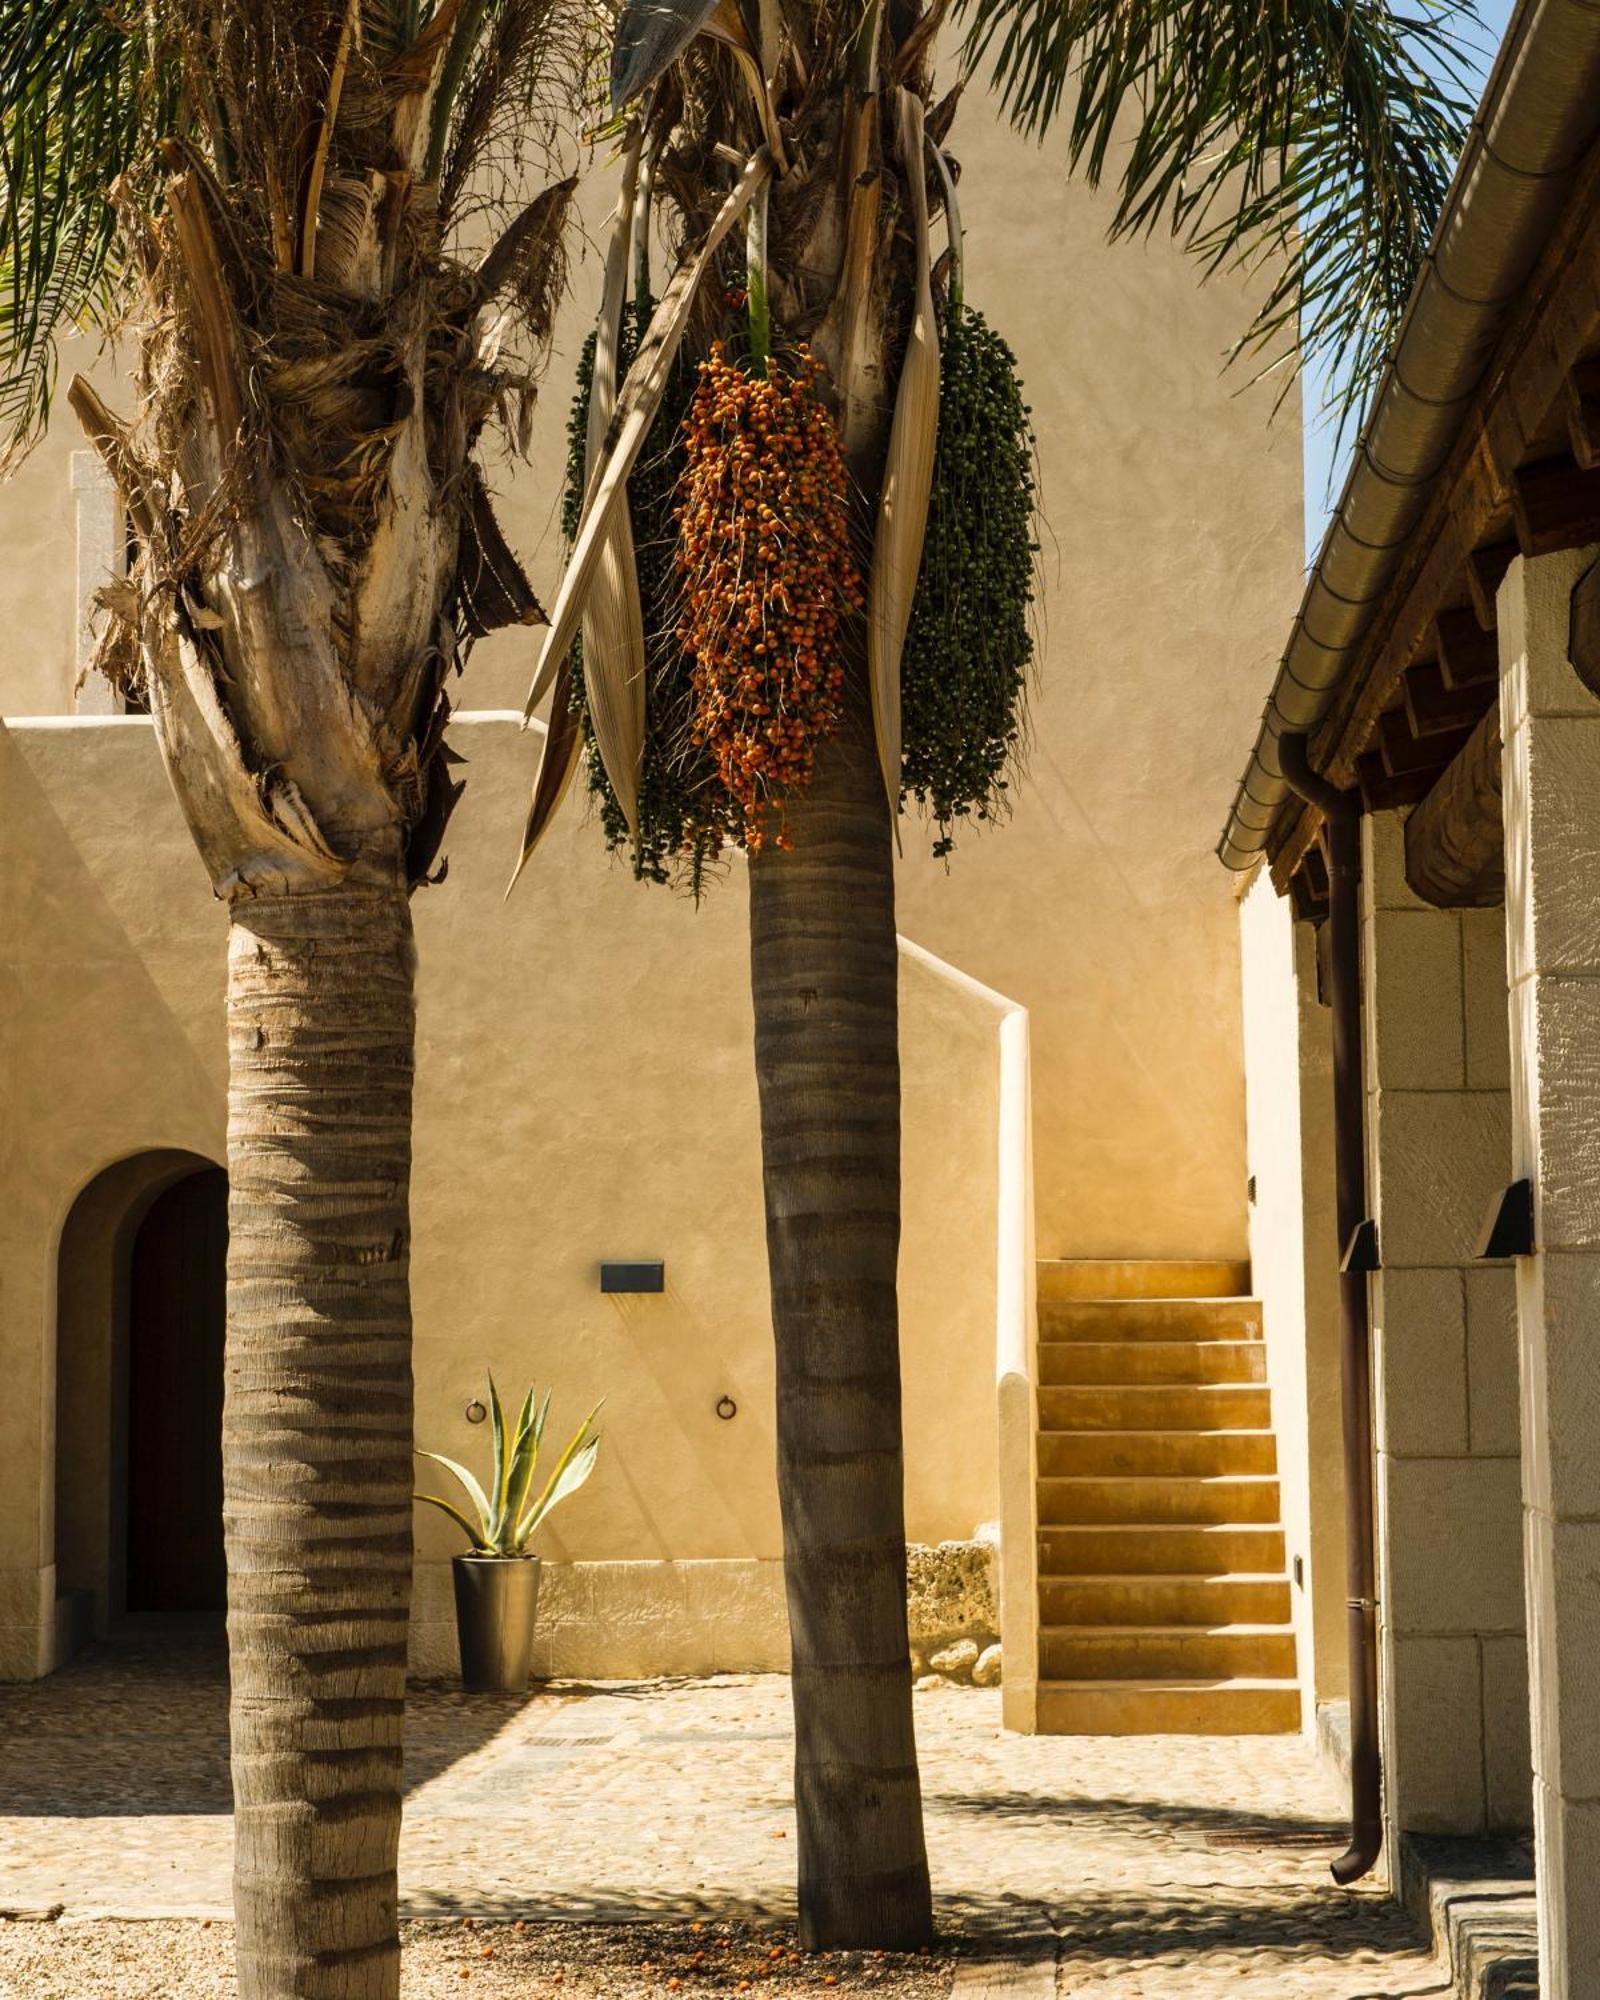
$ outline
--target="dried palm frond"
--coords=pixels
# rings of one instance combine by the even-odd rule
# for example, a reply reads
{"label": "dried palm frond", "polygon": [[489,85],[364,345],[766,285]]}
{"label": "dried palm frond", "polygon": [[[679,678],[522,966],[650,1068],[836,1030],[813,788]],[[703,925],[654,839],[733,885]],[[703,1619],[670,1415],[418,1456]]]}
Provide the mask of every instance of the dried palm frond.
{"label": "dried palm frond", "polygon": [[[595,745],[630,833],[637,839],[639,787],[645,728],[645,630],[630,513],[625,489],[616,504],[582,612],[583,677]],[[630,283],[630,259],[641,137],[636,127],[624,154],[623,174],[606,261],[601,308],[597,325],[587,422],[585,481],[593,480],[616,405],[623,317]]]}
{"label": "dried palm frond", "polygon": [[506,214],[496,247],[475,271],[447,238],[462,219],[422,171],[435,138],[445,162],[483,161],[502,144],[557,149],[545,56],[563,34],[553,0],[176,0],[127,12],[80,0],[0,0],[0,425],[25,444],[46,407],[57,326],[88,311],[125,323],[138,346],[139,414],[121,424],[85,386],[73,398],[127,505],[139,539],[126,584],[108,604],[99,663],[147,695],[170,771],[220,894],[233,896],[294,878],[329,881],[374,852],[427,867],[459,785],[444,772],[445,679],[472,638],[504,622],[535,622],[540,609],[495,519],[473,449],[491,416],[520,434],[562,279],[561,239],[572,183],[511,203],[488,169],[486,204]]}
{"label": "dried palm frond", "polygon": [[591,476],[582,519],[551,615],[551,624],[523,713],[530,720],[556,677],[556,671],[578,633],[582,613],[615,508],[625,494],[627,480],[670,380],[673,361],[688,325],[697,292],[725,236],[742,215],[771,171],[770,159],[763,151],[750,159],[703,240],[684,255],[665,290],[618,397],[612,420]]}
{"label": "dried palm frond", "polygon": [[914,90],[900,91],[899,119],[902,168],[915,226],[916,276],[909,330],[896,398],[874,545],[868,608],[869,673],[878,756],[891,811],[898,813],[902,749],[900,672],[902,652],[915,598],[929,504],[939,412],[939,351],[932,291],[922,101]]}
{"label": "dried palm frond", "polygon": [[611,59],[610,96],[613,113],[618,112],[658,80],[710,21],[725,0],[624,0],[615,29]]}
{"label": "dried palm frond", "polygon": [[543,836],[569,789],[580,758],[583,738],[581,722],[572,702],[571,671],[564,660],[557,676],[548,723],[544,725],[544,741],[522,839],[520,858],[506,890],[507,896]]}

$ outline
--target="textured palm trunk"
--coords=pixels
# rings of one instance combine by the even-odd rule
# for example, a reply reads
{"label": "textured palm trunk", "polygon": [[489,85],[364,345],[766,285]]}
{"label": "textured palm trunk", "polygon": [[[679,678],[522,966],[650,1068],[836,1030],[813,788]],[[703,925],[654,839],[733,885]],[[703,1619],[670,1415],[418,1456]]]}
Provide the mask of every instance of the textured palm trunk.
{"label": "textured palm trunk", "polygon": [[750,863],[752,982],[777,1380],[778,1463],[792,1657],[801,1938],[807,1948],[914,1948],[932,1937],[931,1905],[914,1737],[907,1623],[901,1400],[896,1279],[900,1224],[900,1118],[892,830],[864,703],[821,754],[810,792],[789,807],[793,851],[761,851]]}
{"label": "textured palm trunk", "polygon": [[398,868],[391,879],[238,899],[232,910],[228,984],[230,1229],[224,1458],[238,1970],[240,2000],[394,2000],[399,1990],[396,1871],[402,1787],[402,1728],[412,1551],[409,1191],[414,1020],[412,933],[406,891]]}

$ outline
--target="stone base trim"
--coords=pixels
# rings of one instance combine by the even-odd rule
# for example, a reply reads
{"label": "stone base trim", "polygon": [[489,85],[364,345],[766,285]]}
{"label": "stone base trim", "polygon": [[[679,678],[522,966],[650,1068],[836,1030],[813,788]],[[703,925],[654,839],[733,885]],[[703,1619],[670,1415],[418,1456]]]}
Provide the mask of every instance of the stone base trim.
{"label": "stone base trim", "polygon": [[[789,1643],[782,1559],[728,1558],[543,1564],[533,1671],[537,1678],[611,1679],[788,1671]],[[993,1545],[974,1540],[910,1546],[909,1608],[914,1671],[923,1674],[935,1649],[965,1642],[974,1660],[998,1638]],[[414,1576],[410,1666],[418,1679],[451,1679],[460,1673],[450,1561],[418,1560]]]}
{"label": "stone base trim", "polygon": [[56,1573],[54,1564],[22,1569],[0,1569],[0,1681],[27,1681],[45,1676],[57,1665]]}
{"label": "stone base trim", "polygon": [[1315,1738],[1318,1751],[1323,1761],[1337,1777],[1341,1787],[1349,1787],[1352,1769],[1350,1703],[1346,1700],[1317,1704],[1315,1721]]}
{"label": "stone base trim", "polygon": [[[755,1558],[543,1564],[533,1667],[536,1678],[619,1679],[676,1675],[788,1671],[789,1649],[782,1560]],[[410,1655],[411,1674],[420,1679],[451,1679],[460,1673],[450,1562],[419,1561],[415,1570]]]}
{"label": "stone base trim", "polygon": [[1436,1955],[1449,1969],[1453,1992],[1462,2000],[1536,2000],[1539,1993],[1536,1903],[1532,1854],[1518,1842],[1406,1834],[1400,1838],[1398,1857],[1401,1899],[1432,1935]]}

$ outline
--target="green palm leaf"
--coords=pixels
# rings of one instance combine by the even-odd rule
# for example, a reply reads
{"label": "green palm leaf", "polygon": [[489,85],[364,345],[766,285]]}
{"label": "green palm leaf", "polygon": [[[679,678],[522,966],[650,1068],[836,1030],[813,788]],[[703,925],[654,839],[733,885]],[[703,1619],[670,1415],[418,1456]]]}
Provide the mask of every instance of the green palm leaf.
{"label": "green palm leaf", "polygon": [[1346,408],[1363,400],[1388,355],[1471,119],[1469,0],[1211,0],[956,0],[968,28],[968,60],[988,65],[1016,124],[1039,133],[1064,115],[1069,161],[1093,184],[1115,178],[1112,235],[1169,227],[1210,269],[1266,264],[1267,294],[1239,347],[1276,359],[1295,343],[1347,372]]}
{"label": "green palm leaf", "polygon": [[156,141],[183,133],[176,51],[162,38],[157,8],[112,9],[95,0],[0,0],[0,441],[13,447],[28,444],[44,426],[56,373],[57,337],[79,321],[105,321],[114,307],[122,269],[109,190],[120,177],[130,193],[151,178]]}

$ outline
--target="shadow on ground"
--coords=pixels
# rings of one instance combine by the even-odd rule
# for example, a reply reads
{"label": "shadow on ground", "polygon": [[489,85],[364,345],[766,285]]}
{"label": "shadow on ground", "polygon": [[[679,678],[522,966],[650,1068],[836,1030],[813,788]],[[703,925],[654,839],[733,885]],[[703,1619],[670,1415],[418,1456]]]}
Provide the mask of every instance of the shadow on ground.
{"label": "shadow on ground", "polygon": [[[225,1639],[219,1627],[184,1623],[165,1630],[145,1622],[90,1648],[45,1680],[0,1686],[0,1798],[5,1816],[24,1818],[229,1814],[233,1809],[228,1759],[228,1683]],[[406,1792],[413,1792],[495,1737],[539,1696],[472,1695],[451,1687],[425,1685],[412,1689],[407,1705]]]}

